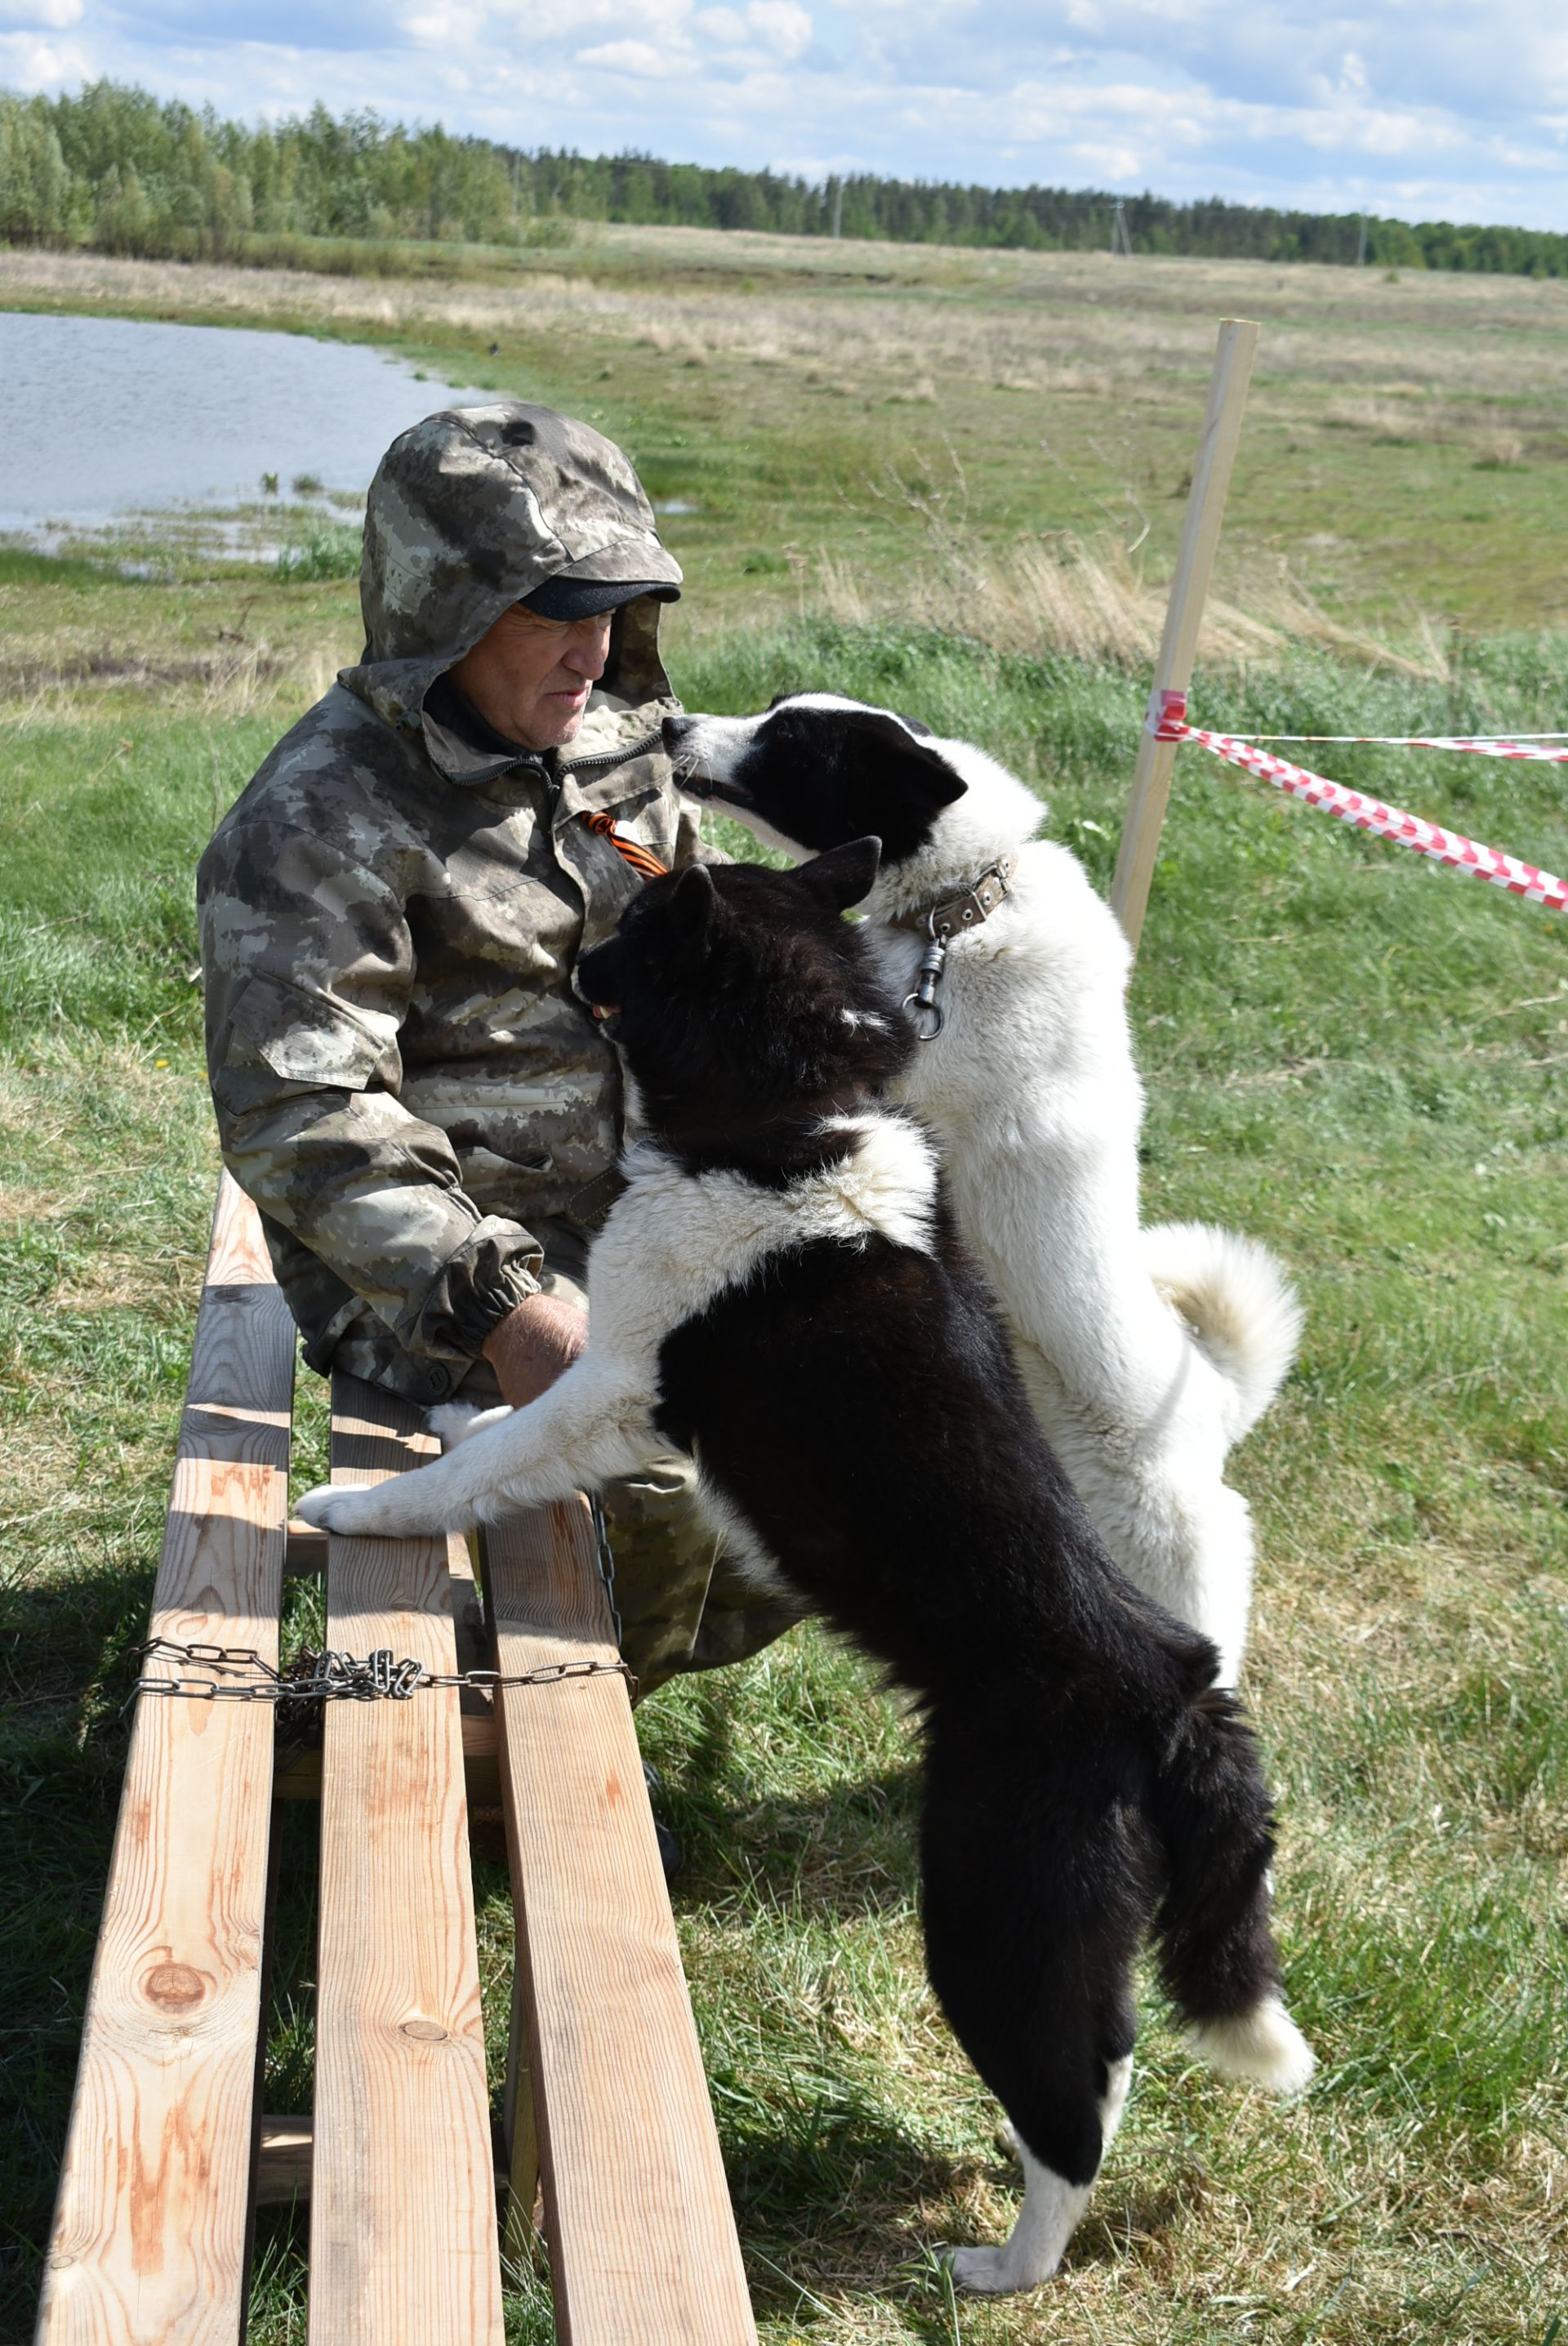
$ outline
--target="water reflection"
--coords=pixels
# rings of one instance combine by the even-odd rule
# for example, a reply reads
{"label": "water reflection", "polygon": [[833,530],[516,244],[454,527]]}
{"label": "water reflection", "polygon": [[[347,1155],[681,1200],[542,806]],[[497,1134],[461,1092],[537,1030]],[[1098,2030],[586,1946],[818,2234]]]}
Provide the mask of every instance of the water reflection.
{"label": "water reflection", "polygon": [[[418,379],[409,365],[363,347],[282,333],[113,319],[0,312],[0,532],[42,546],[78,539],[150,511],[175,521],[179,508],[265,505],[263,475],[273,476],[280,498],[303,497],[351,517],[382,452],[396,433],[443,405],[478,403],[492,393]],[[254,547],[256,526],[231,522],[218,536]]]}

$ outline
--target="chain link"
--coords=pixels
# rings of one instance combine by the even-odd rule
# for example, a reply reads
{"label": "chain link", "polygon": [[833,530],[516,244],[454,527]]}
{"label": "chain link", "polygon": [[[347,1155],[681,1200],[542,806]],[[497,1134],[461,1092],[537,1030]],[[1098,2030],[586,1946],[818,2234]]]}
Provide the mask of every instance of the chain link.
{"label": "chain link", "polygon": [[615,1638],[618,1647],[623,1642],[623,1624],[616,1600],[615,1564],[606,1515],[601,1500],[596,1494],[590,1497],[589,1504],[596,1542],[598,1568],[611,1616]]}
{"label": "chain link", "polygon": [[278,1706],[349,1699],[406,1699],[423,1689],[475,1688],[484,1691],[552,1684],[599,1675],[621,1674],[635,1696],[637,1679],[624,1660],[580,1659],[543,1665],[526,1672],[509,1674],[484,1668],[452,1673],[434,1673],[409,1657],[395,1660],[391,1649],[379,1649],[361,1659],[341,1650],[303,1651],[281,1669],[273,1667],[255,1648],[234,1648],[154,1637],[132,1651],[132,1660],[175,1659],[195,1663],[213,1671],[246,1669],[258,1676],[229,1684],[217,1678],[138,1678],[130,1689],[126,1708],[143,1694],[213,1701],[225,1699]]}

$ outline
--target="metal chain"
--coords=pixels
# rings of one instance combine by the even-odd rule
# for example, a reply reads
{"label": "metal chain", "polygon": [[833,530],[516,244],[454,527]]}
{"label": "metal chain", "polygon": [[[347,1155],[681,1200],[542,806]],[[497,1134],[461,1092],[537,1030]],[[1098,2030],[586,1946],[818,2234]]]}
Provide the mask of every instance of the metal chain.
{"label": "metal chain", "polygon": [[260,1676],[231,1684],[212,1678],[138,1678],[130,1689],[126,1708],[140,1695],[174,1696],[209,1701],[227,1699],[271,1705],[383,1698],[403,1700],[426,1688],[475,1688],[485,1691],[549,1684],[605,1674],[623,1675],[635,1696],[637,1679],[624,1660],[581,1659],[543,1665],[526,1672],[509,1674],[484,1668],[453,1673],[433,1673],[411,1658],[395,1659],[391,1649],[379,1649],[361,1659],[341,1650],[305,1651],[280,1670],[253,1648],[232,1648],[154,1637],[134,1650],[131,1659],[167,1658],[193,1662],[210,1670],[249,1669]]}
{"label": "metal chain", "polygon": [[598,1566],[611,1616],[615,1638],[617,1647],[623,1643],[623,1623],[616,1601],[614,1554],[606,1513],[599,1496],[592,1495],[589,1502],[597,1546]]}

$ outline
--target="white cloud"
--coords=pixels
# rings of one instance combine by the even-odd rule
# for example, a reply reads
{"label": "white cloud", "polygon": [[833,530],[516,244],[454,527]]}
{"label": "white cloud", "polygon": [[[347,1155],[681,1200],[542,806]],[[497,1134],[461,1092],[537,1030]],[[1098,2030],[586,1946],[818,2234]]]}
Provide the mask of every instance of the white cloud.
{"label": "white cloud", "polygon": [[748,26],[781,62],[792,62],[803,56],[811,46],[814,33],[813,20],[806,9],[794,4],[794,0],[751,0],[746,13]]}
{"label": "white cloud", "polygon": [[97,70],[92,51],[80,42],[58,43],[31,31],[0,35],[0,86],[9,90],[52,93],[90,78]]}
{"label": "white cloud", "polygon": [[486,12],[483,5],[443,5],[443,0],[437,0],[435,5],[412,9],[400,18],[400,26],[416,44],[447,52],[462,51],[471,46],[484,27]]}
{"label": "white cloud", "polygon": [[690,62],[686,49],[660,48],[643,41],[623,40],[576,52],[576,63],[636,78],[660,79],[685,74]]}
{"label": "white cloud", "polygon": [[84,14],[84,0],[0,0],[0,25],[15,26],[33,30],[66,30],[80,22]]}
{"label": "white cloud", "polygon": [[820,183],[832,177],[845,175],[860,168],[860,159],[854,152],[848,150],[836,154],[775,155],[769,167],[779,174]]}

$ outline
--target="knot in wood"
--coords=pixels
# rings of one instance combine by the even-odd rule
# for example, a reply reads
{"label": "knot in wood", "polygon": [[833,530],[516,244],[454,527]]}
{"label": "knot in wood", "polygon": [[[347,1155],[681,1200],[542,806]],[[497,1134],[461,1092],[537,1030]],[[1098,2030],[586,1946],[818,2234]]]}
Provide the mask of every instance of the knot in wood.
{"label": "knot in wood", "polygon": [[188,1964],[170,1962],[156,1966],[145,1975],[142,1984],[143,1992],[149,2001],[165,2009],[185,2012],[203,2001],[210,1984],[206,1975]]}

